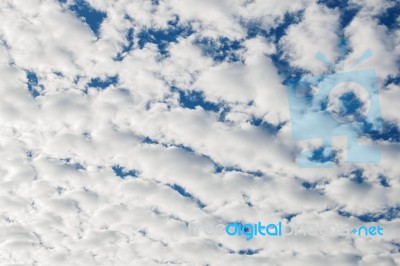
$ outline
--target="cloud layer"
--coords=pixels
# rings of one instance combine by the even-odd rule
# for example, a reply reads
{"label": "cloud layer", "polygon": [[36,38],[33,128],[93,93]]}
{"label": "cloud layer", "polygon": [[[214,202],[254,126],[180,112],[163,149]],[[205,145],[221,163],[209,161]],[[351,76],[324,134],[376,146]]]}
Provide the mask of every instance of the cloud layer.
{"label": "cloud layer", "polygon": [[[0,3],[0,156],[0,265],[7,265],[219,265],[400,265],[400,201],[399,133],[400,119],[397,104],[399,97],[399,65],[400,51],[399,6],[396,1],[346,1],[340,5],[332,5],[330,1],[193,1],[7,0]],[[285,81],[292,77],[329,73],[330,67],[314,57],[319,50],[340,71],[347,71],[368,48],[373,56],[352,70],[373,68],[377,76],[383,126],[382,133],[365,127],[361,133],[363,142],[375,144],[382,151],[380,164],[353,164],[346,162],[346,138],[335,137],[333,141],[335,168],[300,168],[295,160],[304,149],[315,149],[314,159],[323,161],[326,154],[318,153],[319,139],[297,142],[293,138]],[[280,238],[255,238],[251,241],[226,235],[224,225],[236,221],[246,223],[283,221],[287,225],[347,225],[351,227],[378,223],[386,228],[384,236],[376,238],[344,236],[296,236]],[[347,42],[346,61],[342,65],[340,41]]]}

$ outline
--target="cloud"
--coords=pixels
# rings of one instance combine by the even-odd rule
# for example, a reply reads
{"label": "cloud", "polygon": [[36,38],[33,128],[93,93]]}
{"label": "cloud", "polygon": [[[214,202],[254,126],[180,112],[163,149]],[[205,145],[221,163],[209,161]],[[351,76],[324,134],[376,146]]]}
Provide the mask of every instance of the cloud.
{"label": "cloud", "polygon": [[325,6],[317,4],[312,4],[304,10],[303,20],[297,24],[291,25],[286,34],[281,41],[281,43],[285,58],[287,58],[290,64],[294,67],[303,69],[312,73],[319,73],[326,69],[325,67],[320,61],[316,60],[315,56],[319,51],[327,56],[333,63],[338,55],[338,49],[337,49],[339,41],[338,31],[339,23],[339,11],[330,9]]}

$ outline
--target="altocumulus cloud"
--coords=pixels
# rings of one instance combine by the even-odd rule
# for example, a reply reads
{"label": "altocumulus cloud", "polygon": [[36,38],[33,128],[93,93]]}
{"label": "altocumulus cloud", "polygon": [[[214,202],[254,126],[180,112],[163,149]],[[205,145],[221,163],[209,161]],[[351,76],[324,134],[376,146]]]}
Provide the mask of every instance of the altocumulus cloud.
{"label": "altocumulus cloud", "polygon": [[[394,0],[299,1],[257,0],[211,1],[117,0],[4,0],[0,5],[0,265],[86,265],[385,265],[400,265],[400,151],[399,81],[400,39],[399,2]],[[327,66],[314,58],[319,50],[334,64],[338,64],[341,54],[339,42],[344,39],[347,44],[346,61],[350,66],[369,48],[374,55],[356,68],[374,68],[377,75],[384,132],[378,132],[366,125],[362,133],[364,141],[378,145],[382,156],[380,164],[349,164],[345,159],[345,145],[340,139],[334,153],[326,155],[315,143],[293,142],[285,82],[288,78],[307,74],[316,75],[330,71]],[[246,223],[283,221],[285,225],[318,223],[357,226],[364,223],[378,223],[385,228],[385,235],[376,238],[344,236],[296,236],[289,238],[259,238],[229,237],[221,226],[236,221]],[[312,159],[316,161],[332,160],[336,167],[324,169],[299,168],[295,159],[302,149],[314,149]]]}

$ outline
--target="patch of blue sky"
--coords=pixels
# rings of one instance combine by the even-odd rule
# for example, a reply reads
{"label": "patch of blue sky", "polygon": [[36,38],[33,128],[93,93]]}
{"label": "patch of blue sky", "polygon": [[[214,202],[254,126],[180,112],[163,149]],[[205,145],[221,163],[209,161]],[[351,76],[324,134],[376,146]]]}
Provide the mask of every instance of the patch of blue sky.
{"label": "patch of blue sky", "polygon": [[122,179],[126,179],[126,177],[137,177],[137,171],[133,169],[129,170],[125,170],[125,168],[119,165],[116,165],[112,166],[112,169],[116,175]]}
{"label": "patch of blue sky", "polygon": [[383,212],[377,213],[369,213],[357,216],[357,218],[364,222],[377,222],[381,220],[385,220],[390,221],[392,220],[400,217],[400,207],[392,207],[387,209]]}
{"label": "patch of blue sky", "polygon": [[340,11],[340,28],[343,29],[349,25],[349,24],[357,14],[360,9],[360,7],[353,4],[349,3],[349,0],[344,0],[340,1],[334,0],[321,0],[317,1],[318,4],[322,4],[326,6],[331,9],[336,9]]}
{"label": "patch of blue sky", "polygon": [[215,173],[230,172],[239,172],[251,175],[258,177],[260,177],[264,175],[263,172],[257,170],[255,171],[247,171],[242,169],[238,167],[227,166],[223,166],[214,162],[215,164]]}
{"label": "patch of blue sky", "polygon": [[218,120],[220,122],[224,122],[228,121],[226,119],[226,115],[231,111],[231,107],[227,105],[223,105],[223,108],[219,111],[219,115]]}
{"label": "patch of blue sky", "polygon": [[184,150],[185,151],[191,153],[195,153],[195,151],[190,147],[186,146],[182,144],[171,143],[165,144],[167,143],[162,143],[147,136],[142,140],[142,143],[147,144],[152,144],[161,145],[165,147],[173,147]]}
{"label": "patch of blue sky", "polygon": [[389,252],[393,253],[400,253],[400,242],[393,242],[390,244],[392,244],[394,248]]}
{"label": "patch of blue sky", "polygon": [[289,222],[295,217],[299,214],[293,213],[287,213],[289,214],[285,214],[281,216],[282,218],[287,220]]}
{"label": "patch of blue sky", "polygon": [[231,40],[226,37],[221,37],[217,39],[203,37],[196,39],[193,43],[200,48],[203,54],[204,55],[211,58],[216,62],[222,62],[224,61],[232,63],[233,62],[242,62],[240,55],[243,48],[242,41],[244,40]]}
{"label": "patch of blue sky", "polygon": [[299,11],[292,13],[286,13],[281,21],[277,21],[275,26],[270,28],[264,28],[261,22],[257,21],[253,21],[243,22],[243,26],[247,29],[247,38],[252,38],[257,36],[261,36],[267,39],[271,40],[275,42],[277,46],[277,51],[275,54],[271,55],[271,59],[277,70],[280,75],[285,79],[296,77],[299,77],[305,72],[297,68],[293,68],[285,58],[284,53],[280,46],[279,42],[282,37],[286,35],[287,29],[292,25],[299,23],[302,19],[304,11]]}
{"label": "patch of blue sky", "polygon": [[271,59],[273,63],[276,68],[278,73],[284,80],[284,84],[290,79],[294,78],[298,78],[305,74],[306,74],[306,72],[300,68],[292,67],[287,59],[285,59],[284,52],[278,47],[277,53],[271,55]]}
{"label": "patch of blue sky", "polygon": [[28,84],[28,90],[32,96],[34,98],[38,97],[43,88],[38,84],[38,79],[37,74],[31,71],[27,71],[26,74],[27,79],[28,81],[27,86]]}
{"label": "patch of blue sky", "polygon": [[336,156],[337,155],[335,151],[329,149],[331,148],[328,147],[322,147],[312,150],[311,155],[312,156],[308,159],[312,162],[320,163],[335,162]]}
{"label": "patch of blue sky", "polygon": [[339,214],[337,215],[341,215],[340,216],[348,218],[352,216],[350,212],[345,211],[341,210],[339,210],[335,211]]}
{"label": "patch of blue sky", "polygon": [[184,108],[194,109],[199,107],[206,111],[211,112],[218,113],[218,122],[226,122],[226,115],[232,109],[226,103],[222,102],[214,102],[206,100],[204,93],[202,91],[190,90],[183,90],[173,86],[171,89],[172,92],[178,93],[180,106]]}
{"label": "patch of blue sky", "polygon": [[247,206],[251,208],[252,206],[253,208],[253,203],[251,202],[248,196],[249,195],[247,195],[243,193],[242,196],[244,201]]}
{"label": "patch of blue sky", "polygon": [[349,212],[341,210],[337,211],[338,214],[343,217],[347,217],[347,218],[352,216],[358,218],[360,221],[365,222],[378,222],[382,220],[389,221],[393,220],[397,218],[400,218],[400,206],[396,206],[394,207],[390,207],[385,209],[381,212],[372,212],[366,213],[359,215],[353,214]]}
{"label": "patch of blue sky", "polygon": [[315,189],[318,183],[316,182],[311,182],[305,181],[301,183],[303,184],[302,185],[305,189],[310,190]]}
{"label": "patch of blue sky", "polygon": [[[102,22],[106,19],[107,15],[106,13],[95,9],[87,2],[83,0],[75,0],[73,4],[68,6],[68,9],[75,13],[77,16],[85,21],[96,36],[97,37],[99,37],[99,33]],[[61,3],[65,3],[67,1],[62,1],[60,0]]]}
{"label": "patch of blue sky", "polygon": [[199,200],[195,198],[192,194],[187,192],[184,188],[176,184],[171,184],[173,185],[169,185],[170,187],[182,196],[190,199],[196,202],[199,208],[203,208],[207,206]]}
{"label": "patch of blue sky", "polygon": [[172,184],[174,185],[170,185],[170,187],[181,195],[181,196],[186,197],[193,199],[194,198],[190,193],[186,192],[186,190],[182,187],[176,184]]}
{"label": "patch of blue sky", "polygon": [[125,57],[134,47],[134,30],[135,29],[131,28],[127,31],[125,38],[127,43],[123,45],[121,51],[116,55],[117,56],[113,59],[117,61],[122,61]]}
{"label": "patch of blue sky", "polygon": [[[258,170],[252,171],[250,171],[244,170],[238,167],[228,166],[224,166],[219,164],[214,161],[209,157],[203,154],[199,155],[211,161],[214,165],[214,173],[231,172],[238,172],[258,177],[260,177],[264,176],[263,172]],[[143,138],[142,143],[147,144],[152,144],[161,145],[165,147],[175,147],[184,150],[185,152],[192,153],[197,153],[190,147],[186,146],[182,144],[169,143],[169,144],[162,143],[158,141],[147,136]]]}
{"label": "patch of blue sky", "polygon": [[60,160],[63,161],[65,165],[67,165],[74,168],[74,169],[79,170],[85,170],[85,168],[82,164],[75,162],[72,161],[71,158],[64,158]]}
{"label": "patch of blue sky", "polygon": [[53,73],[59,77],[64,77],[64,74],[62,72],[58,71],[54,71]]}
{"label": "patch of blue sky", "polygon": [[191,90],[193,91],[182,90],[172,86],[171,91],[173,92],[177,92],[179,96],[179,102],[182,107],[190,109],[195,109],[196,107],[200,107],[206,111],[217,112],[222,108],[223,108],[223,104],[221,103],[216,103],[209,101],[206,100],[203,92],[201,91],[197,91]]}
{"label": "patch of blue sky", "polygon": [[301,180],[300,183],[302,187],[306,190],[312,191],[317,193],[321,195],[323,195],[325,194],[324,187],[328,182],[326,181],[318,181],[310,182],[312,181]]}
{"label": "patch of blue sky", "polygon": [[146,44],[151,43],[156,45],[162,57],[168,57],[168,47],[170,43],[176,43],[179,37],[185,38],[191,35],[194,31],[190,25],[183,25],[179,24],[179,17],[176,17],[176,19],[168,22],[168,26],[167,29],[161,29],[153,28],[143,29],[137,34],[139,48],[142,49]]}
{"label": "patch of blue sky", "polygon": [[328,98],[324,98],[326,99],[322,99],[319,104],[320,104],[320,110],[323,111],[328,111]]}
{"label": "patch of blue sky", "polygon": [[400,23],[399,25],[398,19],[400,16],[400,4],[397,2],[399,1],[394,1],[394,5],[383,12],[384,13],[379,14],[377,18],[379,22],[381,25],[385,25],[389,30],[397,29],[400,28]]}
{"label": "patch of blue sky", "polygon": [[191,147],[183,145],[184,144],[171,144],[168,146],[172,146],[183,150],[190,153],[195,153],[195,152]]}
{"label": "patch of blue sky", "polygon": [[242,249],[244,250],[239,250],[238,253],[240,255],[248,255],[246,256],[258,254],[262,249]]}
{"label": "patch of blue sky", "polygon": [[92,78],[88,83],[87,86],[90,87],[105,89],[110,86],[118,84],[118,76],[108,76],[104,79],[99,77]]}
{"label": "patch of blue sky", "polygon": [[365,172],[361,169],[357,169],[353,171],[352,171],[349,177],[350,177],[350,179],[354,182],[358,184],[360,184],[364,183],[366,179],[365,178],[363,174]]}
{"label": "patch of blue sky", "polygon": [[362,129],[363,135],[367,136],[373,140],[378,140],[392,142],[400,142],[400,131],[397,125],[391,122],[385,121],[383,121],[381,130],[377,129],[374,128],[372,124],[369,123],[364,121],[361,125],[362,125]]}
{"label": "patch of blue sky", "polygon": [[342,94],[339,98],[339,103],[340,109],[339,114],[343,116],[354,115],[360,114],[359,113],[360,109],[364,106],[363,102],[359,101],[361,100],[356,96],[354,92],[347,92]]}
{"label": "patch of blue sky", "polygon": [[161,145],[166,148],[168,147],[172,147],[183,150],[184,151],[190,153],[195,153],[195,152],[191,147],[183,145],[184,144],[168,143],[162,143],[147,136],[142,140],[142,143],[146,144],[150,144]]}
{"label": "patch of blue sky", "polygon": [[252,38],[258,36],[262,36],[266,38],[272,38],[275,42],[279,42],[279,41],[286,33],[286,31],[290,25],[298,23],[302,18],[304,11],[297,11],[299,12],[289,13],[287,11],[283,17],[282,21],[276,21],[276,25],[272,27],[267,29],[263,27],[261,22],[255,21],[251,21],[242,23],[247,30],[247,38]]}
{"label": "patch of blue sky", "polygon": [[394,76],[396,77],[391,76],[387,78],[384,84],[386,86],[388,86],[390,84],[400,85],[400,76]]}
{"label": "patch of blue sky", "polygon": [[258,127],[265,131],[265,132],[269,134],[276,135],[285,124],[285,122],[280,123],[276,125],[272,124],[267,121],[265,121],[261,118],[254,117],[249,121],[250,123],[250,124],[256,127]]}
{"label": "patch of blue sky", "polygon": [[151,144],[159,144],[159,143],[158,141],[153,139],[149,137],[145,137],[142,142],[142,143]]}
{"label": "patch of blue sky", "polygon": [[386,176],[380,175],[378,178],[380,182],[380,184],[384,187],[390,187],[390,183],[388,178]]}

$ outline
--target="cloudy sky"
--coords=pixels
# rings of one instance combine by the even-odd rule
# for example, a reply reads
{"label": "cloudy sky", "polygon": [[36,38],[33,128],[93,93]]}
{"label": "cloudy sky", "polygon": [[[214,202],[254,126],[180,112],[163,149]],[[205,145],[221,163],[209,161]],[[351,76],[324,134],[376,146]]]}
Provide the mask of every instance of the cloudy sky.
{"label": "cloudy sky", "polygon": [[[398,0],[346,0],[340,1],[286,0],[1,0],[0,8],[0,264],[18,266],[59,266],[204,265],[383,265],[400,265],[400,31],[400,4]],[[225,226],[236,221],[240,223],[281,223],[287,227],[311,227],[357,228],[362,225],[384,227],[384,235],[370,236],[347,234],[300,234],[281,237],[255,237],[249,242],[244,236],[227,236]],[[325,101],[317,96],[325,77],[339,74],[367,70],[367,77],[350,73],[349,77],[365,80],[357,93],[346,92],[347,85],[332,92],[333,100]],[[289,96],[306,77],[317,80],[303,91],[304,102],[312,106],[302,113],[301,119],[293,119],[297,111]],[[379,159],[369,163],[351,161],[353,148],[350,144],[361,143],[375,148]],[[340,119],[333,124],[312,115],[329,113],[344,115],[355,123],[343,131],[325,130],[350,124]],[[377,110],[381,128],[368,119],[368,110]],[[356,157],[368,160],[368,153],[360,152]],[[363,87],[373,88],[373,95],[365,94]],[[301,157],[314,165],[301,165]]]}

